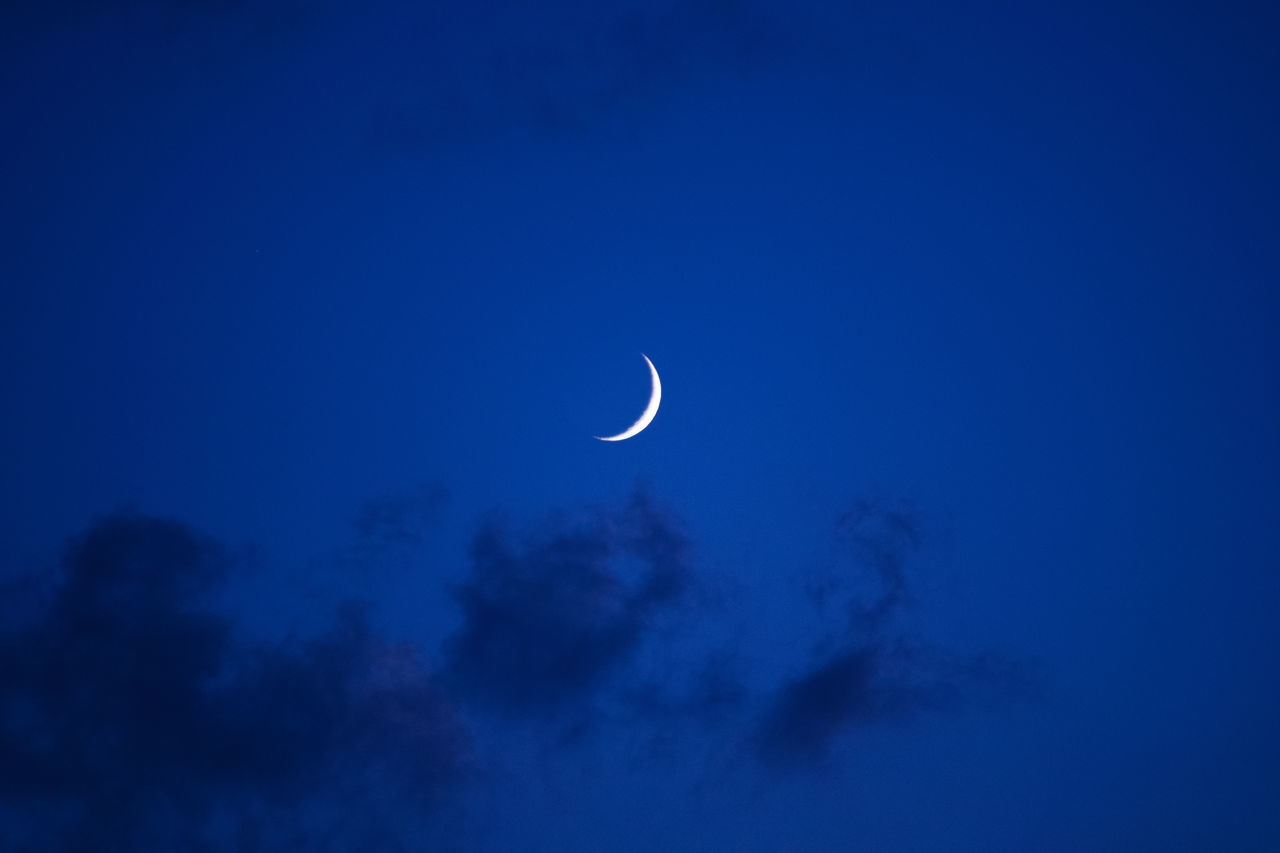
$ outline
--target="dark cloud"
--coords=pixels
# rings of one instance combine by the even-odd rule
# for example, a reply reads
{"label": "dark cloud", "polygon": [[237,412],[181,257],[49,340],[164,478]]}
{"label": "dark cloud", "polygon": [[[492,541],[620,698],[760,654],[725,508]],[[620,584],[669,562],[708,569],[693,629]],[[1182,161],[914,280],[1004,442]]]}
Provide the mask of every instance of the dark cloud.
{"label": "dark cloud", "polygon": [[828,759],[838,738],[847,732],[872,723],[907,720],[923,712],[956,710],[975,702],[994,703],[1028,695],[1034,687],[1029,666],[991,651],[968,656],[906,641],[851,644],[821,658],[808,670],[779,687],[758,730],[755,743],[759,759],[775,768],[810,768],[820,766]]}
{"label": "dark cloud", "polygon": [[802,676],[787,683],[780,691],[761,728],[759,742],[761,756],[772,763],[819,760],[824,757],[833,738],[846,727],[871,718],[882,712],[886,696],[881,696],[876,656],[874,650],[851,650],[826,660]]}
{"label": "dark cloud", "polygon": [[470,574],[455,590],[464,623],[446,645],[447,670],[462,691],[487,706],[509,713],[547,712],[586,697],[633,656],[652,617],[676,601],[689,582],[688,543],[669,518],[644,493],[637,493],[623,508],[580,523],[558,524],[517,545],[498,524],[487,524],[474,539]]}
{"label": "dark cloud", "polygon": [[467,740],[463,725],[413,649],[379,640],[358,608],[346,607],[329,633],[290,648],[255,647],[237,639],[232,624],[209,603],[232,565],[223,549],[177,522],[119,514],[99,522],[69,547],[60,580],[41,619],[0,636],[0,802],[0,837],[6,849],[131,850],[197,848],[201,845],[317,849],[357,845],[384,832],[374,816],[392,803],[412,801],[423,814],[466,768]]}
{"label": "dark cloud", "polygon": [[[494,521],[484,524],[474,538],[468,571],[453,590],[462,623],[441,647],[438,677],[418,646],[381,639],[363,607],[347,603],[319,635],[274,645],[249,640],[216,601],[229,574],[241,566],[226,549],[177,522],[128,513],[104,518],[71,544],[52,583],[10,583],[29,609],[5,611],[0,627],[0,848],[19,850],[413,849],[441,826],[442,804],[467,793],[483,759],[473,759],[473,730],[501,738],[513,717],[554,722],[561,732],[554,749],[591,740],[616,756],[676,762],[724,754],[745,742],[769,769],[822,765],[842,735],[861,726],[1008,696],[1026,687],[1025,671],[995,653],[966,657],[896,630],[894,617],[910,599],[906,564],[921,535],[911,511],[858,503],[838,522],[839,536],[861,575],[825,584],[840,601],[840,624],[806,666],[772,689],[751,678],[748,638],[717,639],[691,567],[690,542],[672,518],[642,489],[617,507],[576,516],[556,515],[527,536],[515,537]],[[418,543],[418,530],[441,500],[438,489],[424,488],[366,503],[356,528],[376,553]],[[462,703],[495,713],[474,728],[466,723]]]}
{"label": "dark cloud", "polygon": [[851,548],[853,560],[846,564],[846,576],[829,576],[808,587],[819,606],[834,597],[843,598],[846,622],[806,669],[780,686],[771,698],[754,737],[757,756],[766,764],[778,768],[812,767],[824,763],[841,734],[873,722],[906,719],[921,711],[957,708],[976,700],[1004,699],[1028,693],[1033,685],[1028,666],[991,651],[968,656],[930,645],[893,627],[894,618],[911,602],[907,560],[921,542],[920,522],[909,509],[874,501],[858,501],[837,519],[837,536],[843,546]]}

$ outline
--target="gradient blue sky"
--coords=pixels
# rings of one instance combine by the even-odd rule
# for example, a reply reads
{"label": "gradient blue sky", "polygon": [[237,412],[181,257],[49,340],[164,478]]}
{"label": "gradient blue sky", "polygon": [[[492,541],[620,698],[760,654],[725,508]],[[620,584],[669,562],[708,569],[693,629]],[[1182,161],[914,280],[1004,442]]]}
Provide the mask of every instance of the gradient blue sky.
{"label": "gradient blue sky", "polygon": [[[1273,850],[1280,846],[1280,629],[1280,208],[1280,20],[1259,4],[907,2],[874,6],[710,0],[620,3],[32,1],[0,11],[0,146],[0,549],[6,582],[0,746],[18,755],[67,712],[78,734],[22,770],[64,763],[61,789],[9,772],[0,828],[16,844],[80,844],[109,830],[134,849],[173,849],[181,833],[158,817],[156,767],[191,788],[182,828],[231,849],[582,850]],[[109,539],[146,550],[188,535],[219,541],[226,575],[198,601],[227,625],[226,657],[213,674],[164,670],[208,703],[234,678],[274,683],[240,658],[276,654],[305,670],[343,602],[360,599],[384,656],[416,660],[414,686],[450,724],[449,751],[423,747],[431,781],[383,795],[379,746],[345,753],[385,834],[325,828],[335,788],[239,773],[235,798],[182,755],[95,765],[93,743],[141,737],[132,711],[108,722],[68,712],[64,694],[16,664],[35,644],[65,663],[65,643],[104,642],[68,603]],[[664,378],[664,405],[646,433],[616,445],[590,439],[624,429],[645,404],[645,352]],[[66,665],[100,696],[163,706],[169,681],[139,685]],[[557,662],[540,682],[500,655],[531,644]],[[136,798],[113,806],[76,778],[134,779]],[[256,736],[269,729],[269,689],[235,719]],[[160,621],[193,611],[191,598],[140,609]],[[556,572],[596,579],[537,598]],[[645,585],[670,570],[682,578],[677,596]],[[351,728],[317,717],[327,745]],[[250,811],[267,829],[234,832]]]}

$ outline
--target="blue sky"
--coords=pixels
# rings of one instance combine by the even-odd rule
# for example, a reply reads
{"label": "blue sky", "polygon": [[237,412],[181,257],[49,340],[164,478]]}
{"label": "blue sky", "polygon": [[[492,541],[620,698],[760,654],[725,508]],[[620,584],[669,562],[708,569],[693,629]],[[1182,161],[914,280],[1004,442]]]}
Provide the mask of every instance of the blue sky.
{"label": "blue sky", "polygon": [[[1172,4],[1155,16],[1135,4],[910,3],[836,10],[819,3],[492,3],[85,2],[9,3],[0,21],[0,108],[7,117],[0,188],[0,513],[7,606],[0,610],[0,800],[0,837],[14,847],[169,849],[198,837],[218,849],[593,850],[1267,850],[1280,843],[1273,710],[1280,695],[1280,401],[1276,232],[1280,180],[1275,16],[1250,4]],[[632,423],[649,391],[643,351],[663,375],[663,407],[645,433],[615,445],[591,440]],[[226,744],[225,761],[192,749],[196,741]]]}

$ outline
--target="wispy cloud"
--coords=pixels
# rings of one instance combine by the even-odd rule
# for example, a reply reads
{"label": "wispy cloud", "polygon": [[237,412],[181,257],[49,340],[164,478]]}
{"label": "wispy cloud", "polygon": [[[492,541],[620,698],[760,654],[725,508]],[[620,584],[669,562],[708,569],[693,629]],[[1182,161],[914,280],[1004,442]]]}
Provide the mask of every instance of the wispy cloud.
{"label": "wispy cloud", "polygon": [[687,542],[664,513],[644,493],[636,493],[623,509],[567,526],[558,525],[516,545],[498,523],[486,524],[474,539],[470,573],[454,592],[463,615],[462,628],[446,643],[447,672],[464,694],[491,708],[514,714],[552,711],[565,703],[589,700],[591,693],[634,654],[652,615],[677,601],[690,579]]}
{"label": "wispy cloud", "polygon": [[821,609],[838,599],[843,622],[805,666],[775,689],[757,726],[754,741],[757,757],[769,767],[793,769],[818,767],[828,760],[840,738],[854,729],[879,722],[905,719],[928,710],[956,709],[976,700],[1006,699],[1028,693],[1033,681],[1028,665],[993,651],[966,654],[937,646],[901,627],[898,618],[912,601],[908,562],[922,541],[920,520],[910,508],[880,501],[857,501],[837,519],[836,539],[851,559],[843,560],[844,573],[823,578],[807,590]]}

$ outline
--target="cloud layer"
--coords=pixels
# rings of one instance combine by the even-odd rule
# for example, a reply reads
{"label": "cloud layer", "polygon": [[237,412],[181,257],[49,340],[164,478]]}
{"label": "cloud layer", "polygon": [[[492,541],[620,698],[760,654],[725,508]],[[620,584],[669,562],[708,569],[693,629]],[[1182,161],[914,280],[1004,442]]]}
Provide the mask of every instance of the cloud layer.
{"label": "cloud layer", "polygon": [[[413,849],[453,795],[467,790],[479,764],[478,713],[500,725],[518,719],[554,735],[590,727],[604,750],[611,735],[692,733],[705,745],[744,746],[765,771],[802,769],[829,761],[841,737],[863,726],[959,705],[986,688],[1008,696],[1017,674],[996,655],[965,657],[894,630],[894,616],[908,602],[906,561],[920,539],[911,514],[868,503],[855,505],[837,524],[842,541],[853,544],[847,577],[823,586],[847,620],[820,649],[798,655],[789,678],[752,692],[740,676],[751,650],[735,647],[710,654],[678,629],[682,617],[715,618],[696,603],[691,542],[652,497],[641,490],[616,507],[577,517],[558,516],[528,535],[516,536],[496,521],[482,524],[474,537],[468,569],[451,592],[462,621],[436,651],[377,636],[363,605],[345,603],[320,635],[273,645],[247,639],[232,613],[216,606],[218,591],[237,567],[223,547],[176,521],[131,514],[103,518],[70,544],[47,601],[23,622],[0,628],[0,837],[7,849]],[[409,522],[436,501],[402,497],[366,504],[357,532],[403,545]],[[637,663],[660,623],[677,630],[664,632],[658,682]],[[592,748],[557,736],[566,750]]]}
{"label": "cloud layer", "polygon": [[[236,641],[234,625],[209,604],[231,565],[220,547],[175,521],[119,514],[97,523],[68,549],[60,582],[41,621],[0,639],[0,797],[8,806],[1,828],[7,849],[128,850],[173,849],[222,837],[243,849],[293,847],[312,849],[368,837],[371,824],[329,817],[316,805],[330,800],[362,804],[369,815],[382,803],[408,800],[428,809],[443,786],[461,777],[467,766],[468,738],[457,712],[431,680],[415,650],[376,639],[358,608],[344,608],[328,632],[294,648],[256,647]],[[333,814],[362,813],[349,807]]]}

